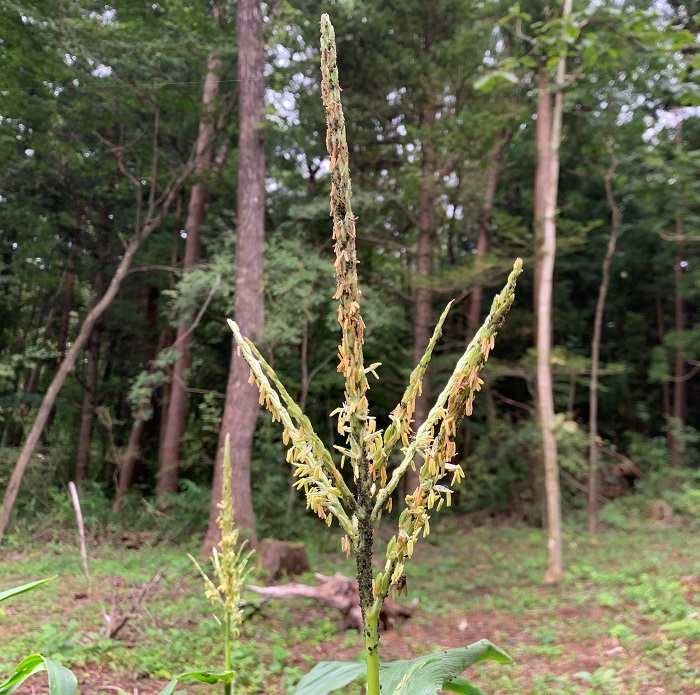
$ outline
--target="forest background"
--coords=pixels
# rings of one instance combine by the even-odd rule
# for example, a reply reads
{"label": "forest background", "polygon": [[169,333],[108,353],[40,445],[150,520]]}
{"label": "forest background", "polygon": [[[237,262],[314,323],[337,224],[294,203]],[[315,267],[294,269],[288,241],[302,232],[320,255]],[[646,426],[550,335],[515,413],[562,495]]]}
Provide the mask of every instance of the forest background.
{"label": "forest background", "polygon": [[[90,4],[49,0],[41,3],[5,3],[0,14],[0,259],[0,489],[5,489],[1,534],[58,533],[70,514],[63,486],[75,479],[94,530],[157,529],[167,537],[203,532],[220,496],[221,431],[234,429],[234,499],[239,523],[252,535],[286,538],[307,524],[307,513],[291,491],[291,471],[270,414],[257,411],[257,392],[240,386],[225,318],[236,315],[331,447],[336,429],[328,415],[344,397],[336,363],[338,341],[328,209],[329,178],[318,74],[318,16],[328,10],[336,27],[355,199],[367,360],[382,363],[371,396],[379,413],[392,411],[446,301],[455,300],[415,413],[420,422],[518,255],[526,261],[514,306],[485,373],[484,389],[459,436],[458,458],[468,477],[455,496],[454,511],[478,522],[493,518],[541,526],[561,503],[565,520],[580,520],[590,505],[590,524],[624,525],[646,515],[700,517],[698,297],[699,34],[700,16],[693,1],[575,3],[571,14],[556,2],[438,1],[218,3],[187,2]],[[545,485],[542,381],[535,347],[538,321],[551,328],[552,426],[561,492]],[[544,264],[547,180],[558,190],[556,259],[550,318],[541,313]],[[550,178],[559,98],[563,115],[558,180]],[[11,476],[26,453],[27,460],[13,513]],[[46,424],[31,428],[42,402]],[[212,523],[205,544],[217,541]],[[52,391],[63,367],[65,382]]]}

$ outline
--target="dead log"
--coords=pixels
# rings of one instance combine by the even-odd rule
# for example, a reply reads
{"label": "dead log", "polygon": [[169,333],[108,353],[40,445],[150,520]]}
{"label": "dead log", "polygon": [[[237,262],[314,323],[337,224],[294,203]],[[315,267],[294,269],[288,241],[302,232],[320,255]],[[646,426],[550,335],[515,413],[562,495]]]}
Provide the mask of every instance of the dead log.
{"label": "dead log", "polygon": [[[319,583],[315,586],[296,583],[266,587],[248,586],[247,588],[262,596],[262,601],[275,600],[289,600],[308,599],[317,601],[341,612],[344,629],[355,629],[359,631],[363,629],[361,612],[359,602],[359,593],[357,581],[340,574],[329,576],[315,574]],[[402,605],[387,599],[383,605],[380,616],[380,627],[384,630],[391,629],[399,619],[410,618],[419,600],[414,598],[409,604]]]}
{"label": "dead log", "polygon": [[304,573],[311,569],[304,545],[300,543],[291,543],[270,539],[265,539],[260,543],[259,555],[263,569],[270,572],[273,580],[278,581],[285,572],[290,578]]}

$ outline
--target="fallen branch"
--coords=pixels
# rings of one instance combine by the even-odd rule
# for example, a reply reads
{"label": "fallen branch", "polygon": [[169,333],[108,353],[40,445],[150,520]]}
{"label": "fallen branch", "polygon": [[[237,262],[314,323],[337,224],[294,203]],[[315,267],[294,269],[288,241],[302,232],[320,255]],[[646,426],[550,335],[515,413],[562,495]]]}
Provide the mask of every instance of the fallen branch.
{"label": "fallen branch", "polygon": [[[248,586],[248,589],[260,595],[263,601],[272,600],[289,600],[308,599],[317,601],[340,611],[343,618],[343,628],[348,629],[356,629],[361,632],[363,628],[362,617],[359,602],[359,593],[357,581],[339,574],[328,576],[316,574],[319,584],[315,586],[295,583],[268,587]],[[386,600],[383,605],[380,616],[380,623],[383,629],[389,629],[394,626],[399,618],[406,619],[410,617],[418,603],[418,599],[414,599],[408,604],[404,605],[398,604],[390,600]]]}
{"label": "fallen branch", "polygon": [[101,632],[102,638],[115,639],[119,633],[127,624],[131,619],[139,616],[141,611],[141,605],[149,592],[155,588],[160,580],[164,570],[161,566],[150,579],[142,584],[136,591],[131,593],[131,605],[128,611],[123,611],[123,605],[128,601],[128,597],[124,598],[120,597],[116,589],[113,591],[111,601],[109,614],[103,608],[103,615],[105,624]]}

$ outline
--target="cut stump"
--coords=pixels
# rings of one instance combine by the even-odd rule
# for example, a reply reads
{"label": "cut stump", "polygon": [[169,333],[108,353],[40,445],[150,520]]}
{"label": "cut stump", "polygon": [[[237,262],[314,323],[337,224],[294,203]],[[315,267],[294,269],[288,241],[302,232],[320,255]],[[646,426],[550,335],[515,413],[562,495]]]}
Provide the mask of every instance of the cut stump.
{"label": "cut stump", "polygon": [[292,543],[271,539],[264,539],[260,545],[259,552],[262,568],[270,572],[273,580],[278,581],[286,573],[290,578],[311,570],[304,545],[300,543]]}

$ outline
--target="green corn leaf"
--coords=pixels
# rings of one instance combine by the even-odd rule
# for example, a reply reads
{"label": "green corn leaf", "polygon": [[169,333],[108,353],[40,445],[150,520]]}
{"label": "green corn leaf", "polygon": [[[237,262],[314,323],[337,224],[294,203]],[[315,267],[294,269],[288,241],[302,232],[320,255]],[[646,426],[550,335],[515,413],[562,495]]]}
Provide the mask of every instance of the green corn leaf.
{"label": "green corn leaf", "polygon": [[505,652],[487,640],[482,640],[466,647],[447,650],[437,653],[423,656],[416,659],[393,662],[384,666],[380,675],[383,692],[395,695],[435,695],[442,689],[445,682],[460,674],[469,667],[480,662],[490,660],[503,664],[512,664],[512,660]]}
{"label": "green corn leaf", "polygon": [[444,691],[456,693],[459,695],[486,695],[486,693],[469,681],[460,676],[458,676],[443,683],[442,688]]}
{"label": "green corn leaf", "polygon": [[29,591],[45,583],[55,580],[57,575],[54,576],[35,581],[15,588],[0,592],[0,602],[8,599],[12,597]]}
{"label": "green corn leaf", "polygon": [[38,654],[33,654],[22,660],[13,673],[5,682],[0,684],[0,695],[10,695],[31,676],[42,671],[47,671],[49,686],[49,695],[77,695],[77,680],[70,670]]}
{"label": "green corn leaf", "polygon": [[[489,660],[504,664],[512,664],[512,660],[505,652],[486,639],[465,647],[447,650],[437,653],[423,656],[416,659],[391,662],[380,666],[380,681],[382,692],[394,695],[435,695],[442,689],[464,695],[484,695],[482,691],[465,679],[458,677],[464,670],[477,663]],[[323,695],[345,686],[366,672],[366,665],[359,663],[321,662],[302,678],[293,695]]]}
{"label": "green corn leaf", "polygon": [[206,684],[215,684],[219,682],[226,684],[231,682],[236,674],[232,671],[227,671],[218,673],[206,671],[197,670],[183,673],[172,679],[160,693],[159,695],[171,695],[175,690],[179,682],[190,678]]}
{"label": "green corn leaf", "polygon": [[323,695],[349,684],[359,676],[366,673],[366,665],[362,663],[332,662],[319,662],[313,669],[303,676],[294,691],[294,695]]}

